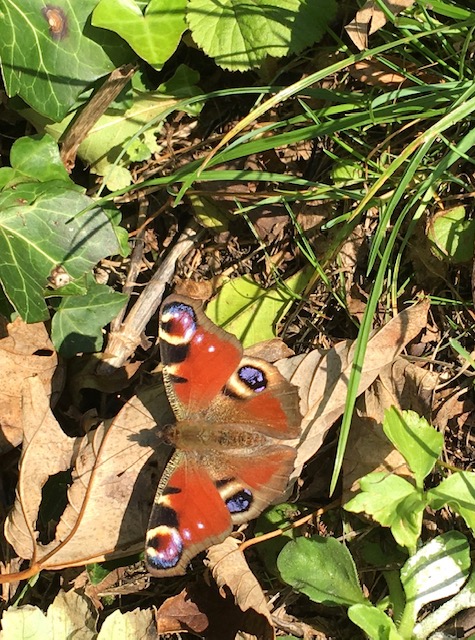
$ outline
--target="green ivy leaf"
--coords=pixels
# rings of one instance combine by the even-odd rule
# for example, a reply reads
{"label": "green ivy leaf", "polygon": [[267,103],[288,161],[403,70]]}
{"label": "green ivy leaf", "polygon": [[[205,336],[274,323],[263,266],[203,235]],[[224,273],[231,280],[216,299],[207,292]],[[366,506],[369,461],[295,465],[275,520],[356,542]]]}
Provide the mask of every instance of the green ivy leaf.
{"label": "green ivy leaf", "polygon": [[280,57],[297,52],[321,39],[326,30],[328,22],[335,16],[337,6],[335,0],[319,0],[319,2],[300,0],[255,0],[251,2],[244,0],[190,0],[188,4],[187,19],[193,38],[197,44],[223,68],[242,71],[257,66],[268,56]]}
{"label": "green ivy leaf", "polygon": [[[12,187],[21,182],[44,182],[56,180],[63,180],[71,186],[73,184],[61,160],[57,144],[52,137],[46,134],[18,138],[12,145],[10,155],[11,168],[7,167],[0,168],[0,188]],[[2,175],[6,176],[6,180],[2,180]]]}
{"label": "green ivy leaf", "polygon": [[427,498],[431,507],[436,510],[440,509],[446,504],[463,517],[468,527],[475,533],[475,472],[471,471],[459,471],[446,478],[437,486],[431,489],[427,493]]}
{"label": "green ivy leaf", "polygon": [[371,516],[383,526],[390,527],[394,537],[399,544],[410,549],[415,549],[417,541],[420,536],[422,521],[422,514],[426,504],[422,497],[421,492],[409,482],[401,477],[383,472],[376,472],[367,475],[360,480],[361,492],[348,502],[345,506],[346,510],[357,513],[363,512]]}
{"label": "green ivy leaf", "polygon": [[287,544],[278,557],[277,566],[283,580],[297,591],[305,594],[314,601],[331,606],[361,604],[367,602],[361,590],[354,562],[347,548],[341,543],[333,538],[314,537],[310,539],[301,537]]}
{"label": "green ivy leaf", "polygon": [[126,47],[109,49],[115,53],[113,61],[107,52],[107,38],[112,46],[111,37],[100,30],[85,27],[87,20],[98,0],[83,0],[77,3],[70,0],[57,0],[49,5],[42,0],[0,0],[0,60],[8,96],[18,95],[38,112],[57,121],[62,119],[85,88],[97,79],[109,73],[118,65],[130,59],[130,50]]}
{"label": "green ivy leaf", "polygon": [[0,278],[8,298],[26,322],[38,322],[49,318],[48,310],[44,299],[44,290],[52,273],[60,266],[72,280],[79,278],[102,258],[118,253],[119,247],[116,234],[108,216],[97,206],[83,212],[94,203],[91,199],[60,181],[42,183],[24,183],[0,193]]}
{"label": "green ivy leaf", "polygon": [[115,32],[121,36],[137,54],[155,68],[159,70],[175,51],[186,28],[185,17],[186,0],[151,0],[148,4],[144,15],[135,0],[100,0],[95,9],[92,16],[92,24]]}
{"label": "green ivy leaf", "polygon": [[100,351],[103,341],[103,327],[111,321],[129,300],[127,295],[114,292],[111,287],[90,282],[87,294],[82,296],[72,296],[62,299],[52,320],[51,338],[57,350],[65,357],[71,357],[79,353],[88,353]]}
{"label": "green ivy leaf", "polygon": [[422,488],[424,479],[432,470],[443,448],[443,435],[431,426],[425,419],[413,411],[400,411],[393,406],[385,412],[383,424],[383,431],[392,443],[404,457],[413,473],[418,487]]}

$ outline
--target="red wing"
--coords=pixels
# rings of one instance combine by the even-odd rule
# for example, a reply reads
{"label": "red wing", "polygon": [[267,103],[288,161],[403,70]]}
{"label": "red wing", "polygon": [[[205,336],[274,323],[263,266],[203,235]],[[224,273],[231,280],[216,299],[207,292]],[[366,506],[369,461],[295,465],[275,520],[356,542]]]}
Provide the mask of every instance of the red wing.
{"label": "red wing", "polygon": [[232,529],[231,516],[207,470],[201,466],[190,456],[177,451],[169,462],[157,492],[151,514],[147,533],[145,551],[145,562],[148,570],[152,575],[163,577],[185,574],[187,565],[193,557],[210,546],[224,540]]}
{"label": "red wing", "polygon": [[161,357],[164,369],[165,382],[170,401],[178,419],[183,419],[190,415],[205,410],[221,391],[241,360],[242,346],[236,338],[215,325],[205,316],[198,303],[188,298],[177,296],[170,296],[165,301],[161,308],[159,333]]}

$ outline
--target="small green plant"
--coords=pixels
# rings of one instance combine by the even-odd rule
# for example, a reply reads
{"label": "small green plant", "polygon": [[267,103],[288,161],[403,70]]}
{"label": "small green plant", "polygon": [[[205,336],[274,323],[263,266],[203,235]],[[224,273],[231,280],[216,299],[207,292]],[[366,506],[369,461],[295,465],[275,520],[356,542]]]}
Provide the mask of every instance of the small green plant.
{"label": "small green plant", "polygon": [[120,214],[115,208],[98,206],[71,180],[60,159],[57,143],[47,134],[42,136],[26,137],[16,140],[11,149],[11,167],[0,168],[0,279],[6,296],[0,297],[0,311],[8,318],[14,309],[26,322],[41,322],[51,317],[47,302],[56,310],[52,324],[52,334],[57,348],[67,357],[80,351],[89,352],[100,350],[103,341],[102,328],[115,316],[128,300],[128,295],[115,292],[108,285],[96,283],[92,276],[92,269],[102,258],[119,253],[128,255],[127,232],[119,226]]}
{"label": "small green plant", "polygon": [[[475,530],[475,472],[456,471],[442,480],[440,484],[428,490],[424,490],[424,481],[435,467],[443,446],[443,437],[423,418],[411,411],[400,412],[393,407],[386,412],[383,428],[386,435],[403,456],[410,470],[410,475],[407,479],[390,473],[380,472],[371,473],[360,480],[361,492],[344,506],[346,510],[369,515],[382,526],[390,528],[395,540],[410,555],[401,568],[396,583],[393,570],[388,580],[389,598],[374,605],[361,589],[355,564],[347,547],[336,539],[316,537],[311,539],[299,538],[288,543],[279,555],[277,565],[284,581],[316,602],[348,606],[348,617],[373,640],[423,640],[459,611],[475,605],[475,573],[470,574],[471,563],[469,540],[459,531],[448,531],[425,543],[421,542],[422,516],[425,508],[440,509],[446,505],[461,516],[471,530]],[[448,600],[419,622],[418,616],[422,608],[443,598]]]}

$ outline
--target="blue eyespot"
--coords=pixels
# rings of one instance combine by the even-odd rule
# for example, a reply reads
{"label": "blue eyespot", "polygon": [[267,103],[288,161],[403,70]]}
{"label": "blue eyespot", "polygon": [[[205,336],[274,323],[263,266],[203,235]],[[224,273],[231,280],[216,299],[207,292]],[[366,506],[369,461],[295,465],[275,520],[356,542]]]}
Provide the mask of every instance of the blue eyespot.
{"label": "blue eyespot", "polygon": [[264,391],[267,387],[268,383],[265,375],[262,370],[252,366],[246,365],[238,369],[238,375],[240,380],[246,384],[252,390],[257,393]]}
{"label": "blue eyespot", "polygon": [[227,500],[226,501],[226,505],[228,509],[231,514],[238,513],[242,513],[248,511],[253,501],[253,497],[251,491],[244,489],[237,493]]}

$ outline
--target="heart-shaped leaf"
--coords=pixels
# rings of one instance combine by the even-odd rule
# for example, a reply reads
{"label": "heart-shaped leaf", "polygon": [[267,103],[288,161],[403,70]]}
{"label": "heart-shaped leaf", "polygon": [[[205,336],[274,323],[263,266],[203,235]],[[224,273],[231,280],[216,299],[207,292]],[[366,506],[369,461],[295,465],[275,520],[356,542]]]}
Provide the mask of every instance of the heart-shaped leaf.
{"label": "heart-shaped leaf", "polygon": [[132,47],[137,54],[155,68],[160,69],[175,51],[186,27],[185,16],[186,0],[151,0],[148,4],[144,15],[135,0],[100,0],[93,13],[92,20],[93,25],[116,32]]}

